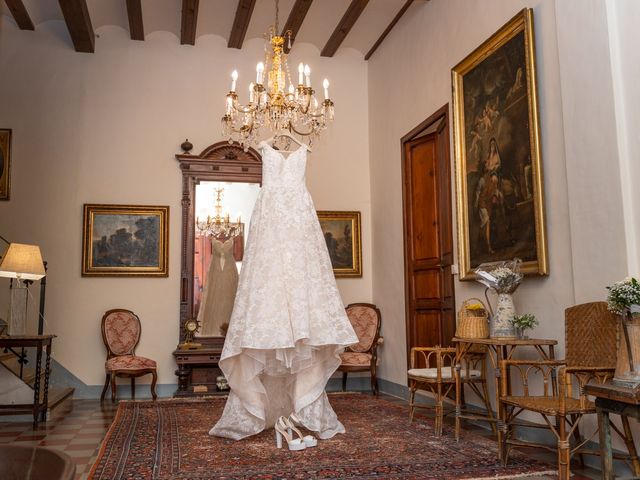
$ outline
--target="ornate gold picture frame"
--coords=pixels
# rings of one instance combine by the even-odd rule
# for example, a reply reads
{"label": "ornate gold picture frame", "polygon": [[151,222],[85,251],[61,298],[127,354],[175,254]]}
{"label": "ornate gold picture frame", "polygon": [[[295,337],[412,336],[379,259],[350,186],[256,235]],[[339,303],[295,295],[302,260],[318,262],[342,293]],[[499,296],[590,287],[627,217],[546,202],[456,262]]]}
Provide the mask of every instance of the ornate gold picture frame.
{"label": "ornate gold picture frame", "polygon": [[11,170],[11,147],[12,129],[0,129],[0,200],[10,200],[10,192],[11,178],[10,174]]}
{"label": "ornate gold picture frame", "polygon": [[325,238],[335,277],[362,277],[362,256],[360,212],[354,211],[317,211],[318,216],[323,234]]}
{"label": "ornate gold picture frame", "polygon": [[82,276],[151,276],[164,277],[168,276],[168,236],[169,206],[145,206],[85,204],[84,210]]}
{"label": "ornate gold picture frame", "polygon": [[517,258],[523,259],[523,273],[547,275],[548,267],[544,211],[543,182],[540,148],[535,67],[535,56],[532,9],[523,9],[485,42],[452,69],[455,162],[456,168],[459,271],[461,280],[474,279],[473,269],[482,263]]}

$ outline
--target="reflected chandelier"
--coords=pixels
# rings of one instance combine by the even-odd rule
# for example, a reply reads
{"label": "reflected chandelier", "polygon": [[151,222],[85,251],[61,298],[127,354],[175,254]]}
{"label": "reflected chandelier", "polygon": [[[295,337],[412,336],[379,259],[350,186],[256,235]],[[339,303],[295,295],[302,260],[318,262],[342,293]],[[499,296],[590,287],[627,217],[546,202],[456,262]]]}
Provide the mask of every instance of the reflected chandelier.
{"label": "reflected chandelier", "polygon": [[[249,84],[249,102],[245,105],[239,104],[236,89],[238,74],[235,69],[232,74],[231,90],[226,97],[226,110],[222,119],[223,135],[228,138],[230,143],[236,140],[247,149],[250,144],[256,144],[261,127],[265,127],[276,133],[286,131],[301,137],[307,137],[310,146],[334,117],[334,105],[329,96],[329,83],[327,79],[323,80],[324,100],[320,105],[311,84],[311,69],[303,63],[298,64],[298,83],[294,86],[287,59],[288,55],[284,51],[285,37],[288,42],[288,51],[291,47],[291,31],[286,31],[282,35],[278,33],[279,0],[275,0],[275,24],[270,27],[268,33],[269,42],[265,46],[265,61],[257,63],[256,72],[256,83]],[[265,73],[267,81],[264,85]]]}
{"label": "reflected chandelier", "polygon": [[224,193],[224,188],[216,188],[216,202],[214,207],[216,212],[214,217],[207,215],[206,219],[201,219],[197,216],[195,224],[198,235],[210,235],[216,237],[223,235],[229,237],[233,236],[241,232],[241,220],[239,216],[235,223],[231,222],[229,214],[222,216],[222,200]]}

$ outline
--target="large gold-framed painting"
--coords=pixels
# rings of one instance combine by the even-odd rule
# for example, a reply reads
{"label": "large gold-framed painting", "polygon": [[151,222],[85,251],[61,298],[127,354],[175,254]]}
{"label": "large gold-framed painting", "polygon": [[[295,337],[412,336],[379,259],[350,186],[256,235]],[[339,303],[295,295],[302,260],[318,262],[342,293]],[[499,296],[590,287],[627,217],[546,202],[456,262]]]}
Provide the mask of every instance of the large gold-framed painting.
{"label": "large gold-framed painting", "polygon": [[317,211],[322,232],[324,236],[335,277],[362,277],[362,252],[360,218],[360,211]]}
{"label": "large gold-framed painting", "polygon": [[168,232],[169,206],[148,206],[85,204],[84,209],[82,276],[155,276],[164,277],[168,276]]}
{"label": "large gold-framed painting", "polygon": [[10,196],[10,177],[11,155],[11,143],[12,129],[0,129],[0,200],[9,200]]}
{"label": "large gold-framed painting", "polygon": [[523,9],[497,32],[452,69],[454,124],[454,142],[456,165],[459,267],[461,280],[474,278],[473,269],[481,263],[519,258],[523,261],[522,270],[529,274],[548,274],[542,175],[535,75],[535,57],[532,9]]}

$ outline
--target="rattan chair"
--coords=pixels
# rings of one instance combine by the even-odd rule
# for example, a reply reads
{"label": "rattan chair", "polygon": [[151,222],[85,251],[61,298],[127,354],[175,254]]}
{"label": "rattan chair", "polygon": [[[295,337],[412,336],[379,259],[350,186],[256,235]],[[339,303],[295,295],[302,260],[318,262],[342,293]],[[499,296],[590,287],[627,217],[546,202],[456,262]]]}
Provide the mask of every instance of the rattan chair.
{"label": "rattan chair", "polygon": [[[507,463],[510,446],[534,446],[532,442],[525,442],[515,438],[515,428],[518,416],[525,410],[541,414],[545,424],[538,427],[550,429],[557,438],[558,478],[565,480],[570,477],[570,459],[573,454],[599,454],[598,451],[584,449],[584,445],[593,437],[583,440],[578,426],[583,415],[596,413],[595,405],[584,392],[584,386],[591,381],[603,383],[613,376],[616,364],[617,317],[607,310],[606,302],[593,302],[567,308],[565,312],[565,349],[566,357],[565,361],[547,360],[504,360],[501,365],[500,416],[505,421],[499,427],[498,437],[504,463]],[[521,380],[523,387],[522,395],[512,395],[508,379],[510,373]],[[534,396],[529,387],[531,378],[536,374],[542,376],[542,393]],[[627,442],[630,454],[636,457],[633,445]],[[548,445],[534,444],[540,447],[556,450]],[[623,419],[627,424],[623,427],[628,430],[628,420]]]}
{"label": "rattan chair", "polygon": [[[443,418],[445,414],[445,400],[455,394],[455,408],[459,413],[463,403],[463,385],[469,385],[485,404],[489,416],[492,416],[486,381],[486,355],[485,351],[466,354],[463,359],[457,359],[457,348],[437,347],[415,347],[411,349],[410,369],[408,371],[408,382],[410,391],[409,402],[409,410],[410,420],[412,422],[416,408],[433,409],[435,418],[435,435],[439,437],[442,433]],[[434,396],[435,405],[416,403],[415,395],[418,390],[426,391]],[[456,414],[455,431],[456,440],[459,436],[460,417]]]}

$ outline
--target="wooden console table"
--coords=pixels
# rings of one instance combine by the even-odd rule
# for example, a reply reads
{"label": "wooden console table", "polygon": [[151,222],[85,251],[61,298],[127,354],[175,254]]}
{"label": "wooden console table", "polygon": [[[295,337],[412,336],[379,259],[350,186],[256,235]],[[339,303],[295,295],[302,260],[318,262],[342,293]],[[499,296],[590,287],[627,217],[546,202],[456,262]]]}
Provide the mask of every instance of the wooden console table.
{"label": "wooden console table", "polygon": [[185,350],[177,349],[172,353],[179,368],[174,372],[178,377],[178,388],[174,395],[178,397],[183,397],[203,395],[222,395],[227,394],[229,390],[219,390],[216,384],[216,380],[222,373],[218,365],[221,354],[221,348],[199,348],[201,349]]}
{"label": "wooden console table", "polygon": [[[52,341],[55,335],[30,335],[0,336],[0,349],[7,348],[25,348],[36,347],[36,357],[34,387],[34,399],[32,404],[6,404],[0,405],[0,414],[15,414],[32,413],[34,418],[34,427],[36,427],[39,421],[46,421],[46,415],[48,403],[48,396]],[[42,376],[42,364],[43,348],[45,352],[44,380],[41,392]]]}
{"label": "wooden console table", "polygon": [[[504,419],[500,418],[500,414],[501,410],[500,405],[500,365],[503,360],[511,360],[516,349],[524,347],[533,347],[541,359],[546,360],[555,360],[555,352],[554,348],[557,343],[555,339],[527,339],[505,338],[475,338],[471,339],[455,337],[451,340],[456,344],[457,352],[457,358],[463,358],[465,354],[469,352],[474,345],[484,345],[487,349],[487,353],[494,371],[495,385],[495,404],[497,415],[495,419],[490,419],[473,415],[468,415],[456,414],[461,418],[481,419],[487,421],[496,421],[499,428],[504,427]],[[510,378],[507,378],[509,392],[511,389],[511,385]],[[498,449],[499,458],[502,460],[502,449]],[[555,375],[553,384],[555,387]]]}
{"label": "wooden console table", "polygon": [[623,420],[624,438],[630,457],[635,478],[640,478],[640,464],[628,420],[628,416],[640,420],[640,388],[631,388],[607,383],[605,384],[589,384],[585,386],[586,393],[596,397],[595,404],[598,417],[599,437],[601,454],[602,476],[603,480],[610,480],[614,478],[613,457],[611,438],[611,429],[609,415],[611,413],[620,415]]}

